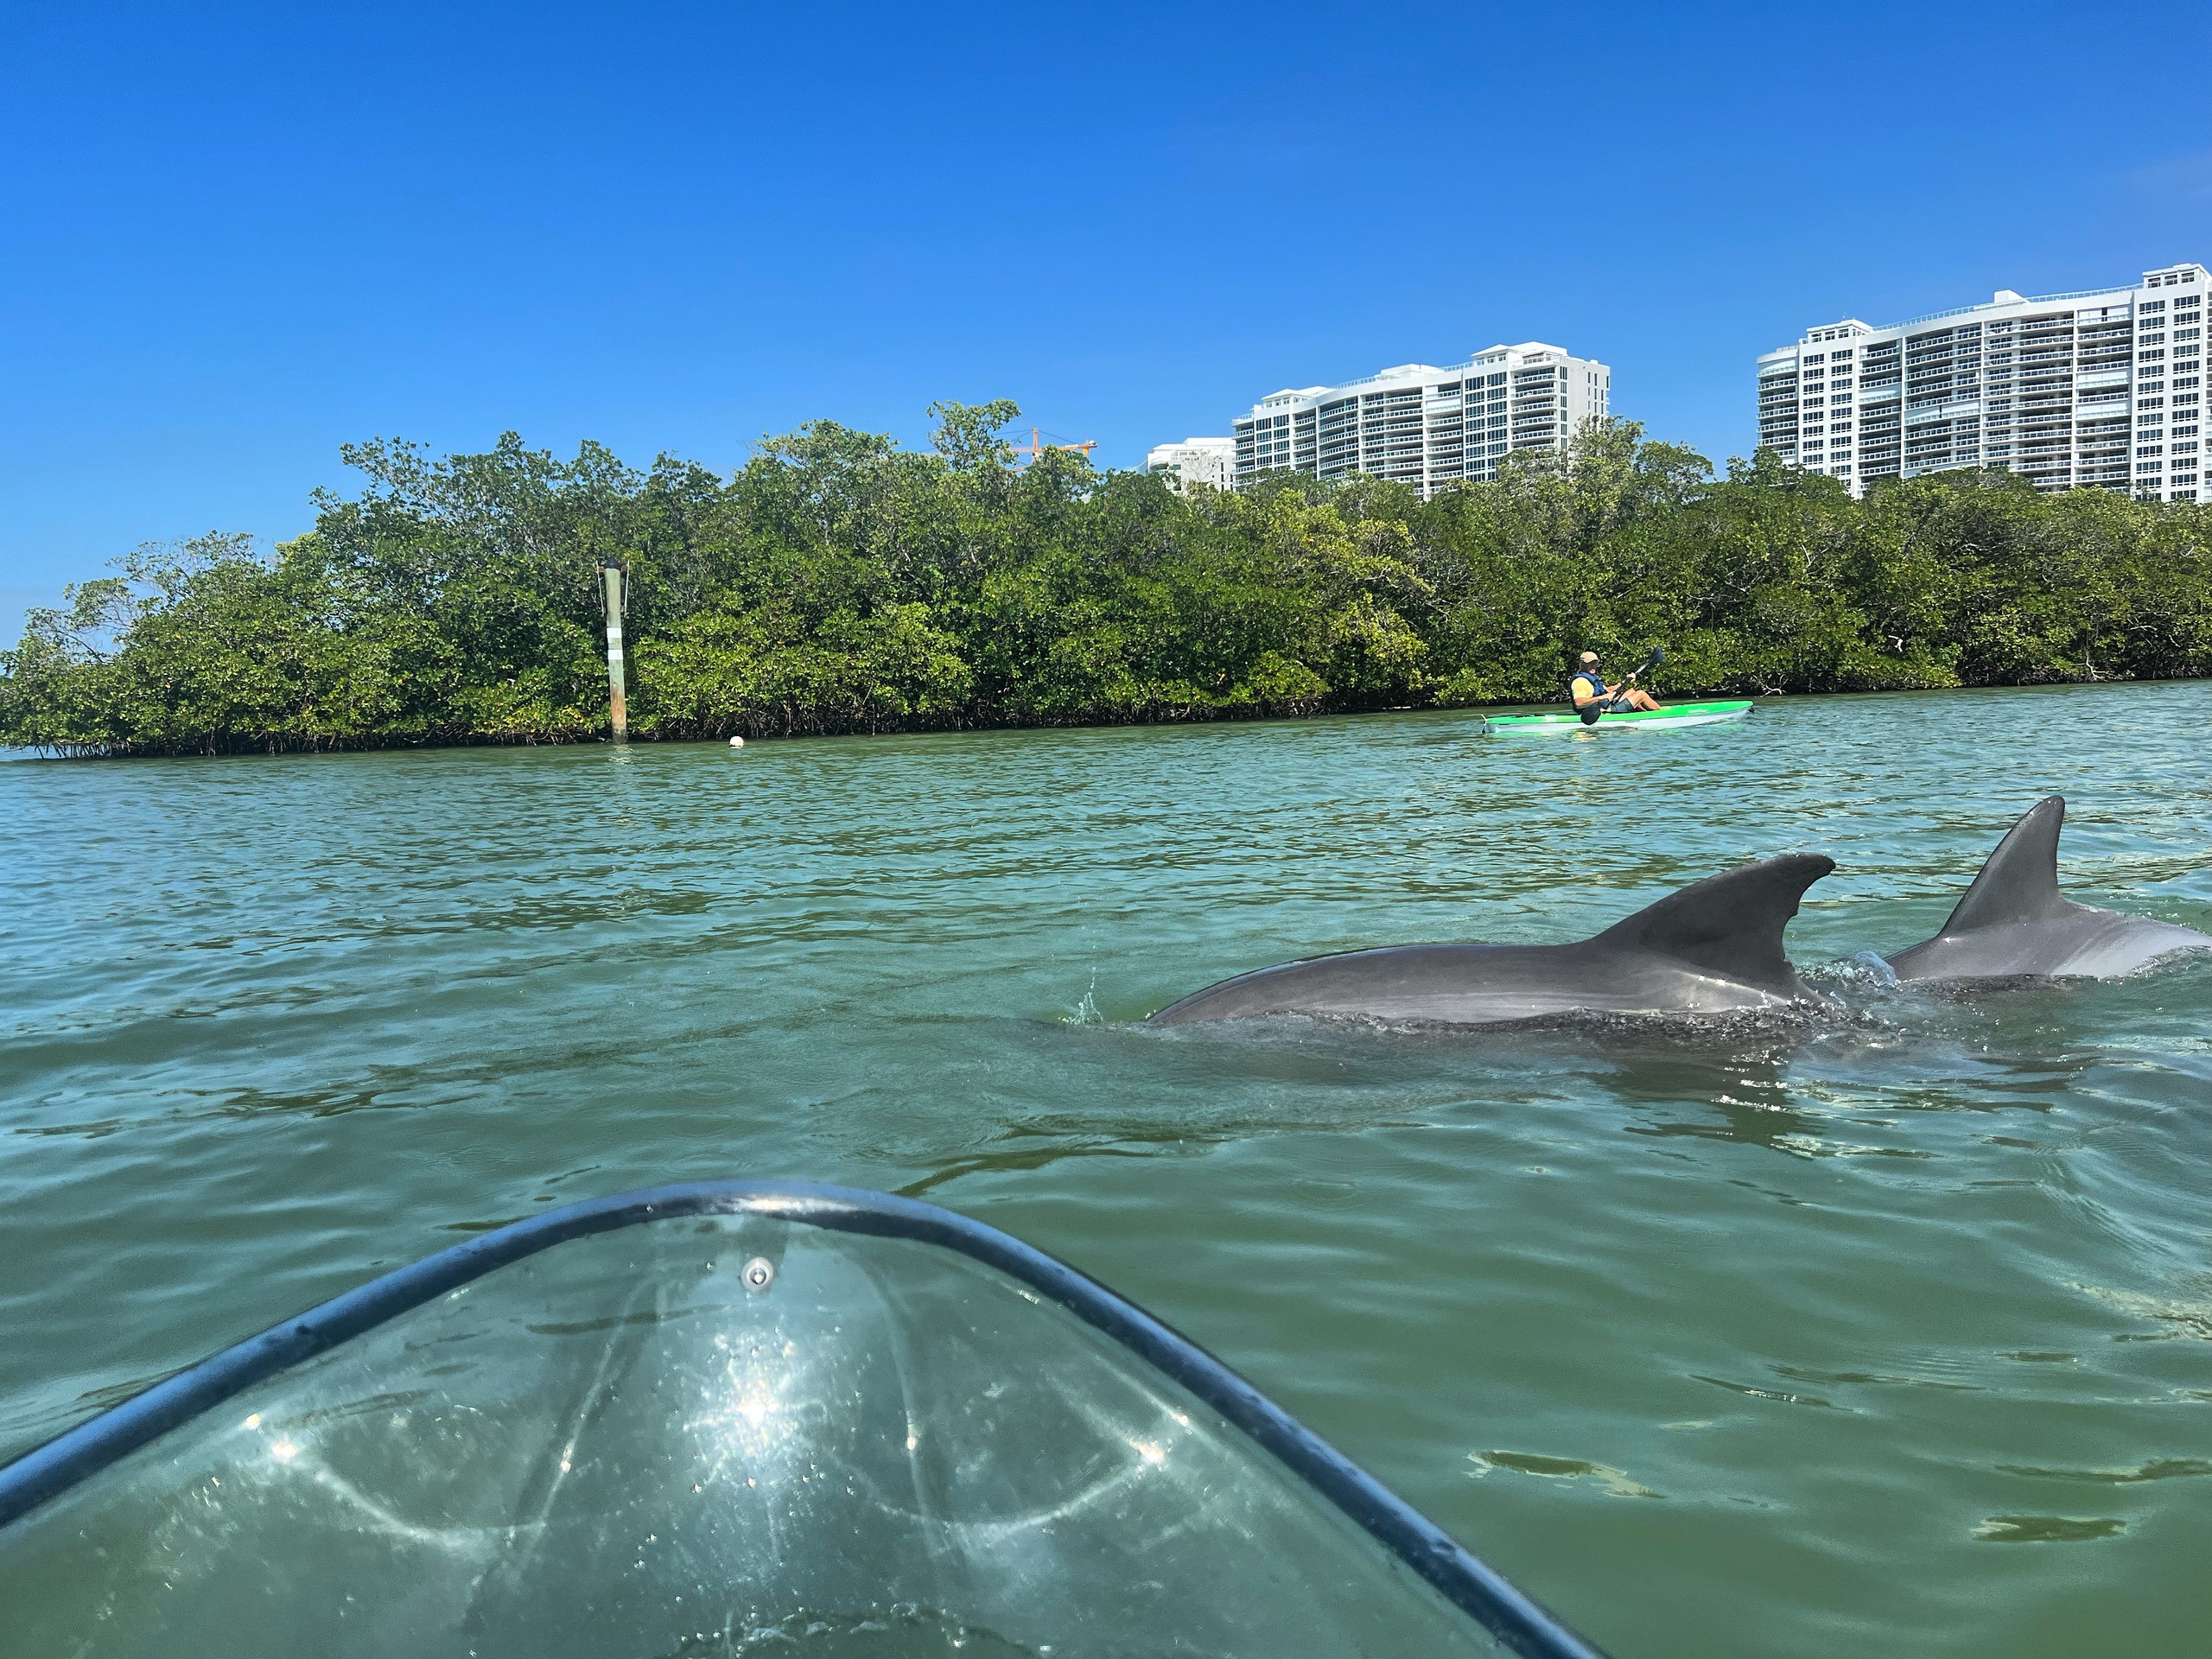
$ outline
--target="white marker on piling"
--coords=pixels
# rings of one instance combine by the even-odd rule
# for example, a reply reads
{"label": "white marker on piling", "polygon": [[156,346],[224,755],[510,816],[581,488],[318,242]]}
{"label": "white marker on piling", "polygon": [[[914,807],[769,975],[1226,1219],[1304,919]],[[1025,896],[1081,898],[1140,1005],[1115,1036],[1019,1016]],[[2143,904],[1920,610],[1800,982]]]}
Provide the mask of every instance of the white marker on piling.
{"label": "white marker on piling", "polygon": [[613,741],[626,743],[626,709],[625,686],[625,659],[622,620],[626,599],[625,588],[626,566],[620,563],[603,563],[598,567],[602,582],[602,601],[607,624],[607,653],[610,693],[610,716]]}

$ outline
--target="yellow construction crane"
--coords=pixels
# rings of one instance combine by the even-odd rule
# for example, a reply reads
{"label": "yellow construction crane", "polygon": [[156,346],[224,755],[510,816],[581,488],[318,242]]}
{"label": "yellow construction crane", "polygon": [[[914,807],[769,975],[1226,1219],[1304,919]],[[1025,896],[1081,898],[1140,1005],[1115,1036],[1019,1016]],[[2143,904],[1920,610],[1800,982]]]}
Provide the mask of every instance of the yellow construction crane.
{"label": "yellow construction crane", "polygon": [[1018,470],[1033,464],[1045,454],[1052,450],[1081,452],[1086,458],[1096,446],[1096,441],[1085,441],[1078,442],[1044,444],[1039,429],[1033,427],[1031,445],[1026,447],[1015,445],[1013,452],[1018,456],[1028,456],[1027,461],[1020,463]]}

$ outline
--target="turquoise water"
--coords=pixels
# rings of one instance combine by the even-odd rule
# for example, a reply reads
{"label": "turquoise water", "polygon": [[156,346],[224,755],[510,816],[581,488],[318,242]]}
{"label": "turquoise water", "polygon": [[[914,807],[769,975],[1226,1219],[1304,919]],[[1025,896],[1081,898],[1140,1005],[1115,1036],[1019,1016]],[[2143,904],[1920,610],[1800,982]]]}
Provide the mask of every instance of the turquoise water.
{"label": "turquoise water", "polygon": [[[0,1056],[0,1452],[13,1452],[213,1348],[464,1235],[563,1200],[673,1179],[783,1175],[906,1191],[977,1216],[1075,1262],[1201,1341],[1595,1638],[1623,1655],[2202,1653],[2212,1607],[2212,961],[2188,958],[2123,983],[2044,985],[1968,999],[1884,987],[1852,957],[1929,934],[2005,826],[2044,792],[2069,797],[2062,873],[2073,895],[2212,930],[2212,779],[2202,741],[2212,688],[2186,684],[1773,702],[1737,726],[1507,741],[1456,713],[1249,725],[754,744],[0,766],[12,855],[0,939],[9,1025]],[[1477,1034],[1139,1027],[1141,1015],[1220,976],[1303,953],[1427,938],[1568,938],[1730,863],[1803,847],[1839,860],[1790,930],[1792,956],[1840,1004],[1818,1020]]]}

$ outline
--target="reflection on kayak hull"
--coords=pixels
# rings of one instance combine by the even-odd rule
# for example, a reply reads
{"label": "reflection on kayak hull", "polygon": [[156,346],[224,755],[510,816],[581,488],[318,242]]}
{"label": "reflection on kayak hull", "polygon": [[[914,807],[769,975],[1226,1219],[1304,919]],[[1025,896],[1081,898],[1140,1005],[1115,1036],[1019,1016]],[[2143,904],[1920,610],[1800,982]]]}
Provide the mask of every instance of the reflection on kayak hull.
{"label": "reflection on kayak hull", "polygon": [[1013,1239],[924,1204],[824,1188],[715,1184],[604,1199],[489,1234],[373,1284],[184,1373],[0,1472],[0,1608],[28,1651],[356,1655],[702,1656],[772,1651],[824,1654],[1494,1653],[1590,1655],[1586,1644],[1222,1367],[1133,1306]]}

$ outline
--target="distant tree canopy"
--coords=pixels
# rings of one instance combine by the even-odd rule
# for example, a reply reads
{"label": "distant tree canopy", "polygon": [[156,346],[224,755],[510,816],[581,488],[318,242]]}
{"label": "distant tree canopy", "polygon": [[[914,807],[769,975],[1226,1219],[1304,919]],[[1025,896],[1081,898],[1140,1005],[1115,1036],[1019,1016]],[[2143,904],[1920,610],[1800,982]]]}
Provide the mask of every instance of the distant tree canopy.
{"label": "distant tree canopy", "polygon": [[2212,673],[2212,506],[2140,502],[2097,489],[2044,495],[2004,473],[1947,474],[1878,486],[1864,501],[1764,452],[1716,480],[1707,461],[1620,421],[1590,423],[1562,454],[1516,457],[1496,481],[1450,487],[1424,504],[1403,484],[1271,474],[1245,493],[1176,493],[1161,480],[1052,451],[1019,472],[1001,434],[1017,410],[940,404],[932,453],[822,421],[770,441],[731,479],[666,455],[640,474],[594,443],[565,462],[506,435],[489,454],[431,459],[416,447],[378,440],[341,452],[369,484],[356,498],[317,493],[315,528],[264,557],[236,535],[143,549],[115,575],[75,586],[0,658],[0,741],[71,753],[143,753],[590,739],[607,726],[596,563],[627,562],[632,734],[684,738],[1193,719],[1550,699],[1561,695],[1571,652],[1593,646],[1616,662],[1663,643],[1662,694],[1887,690]]}

